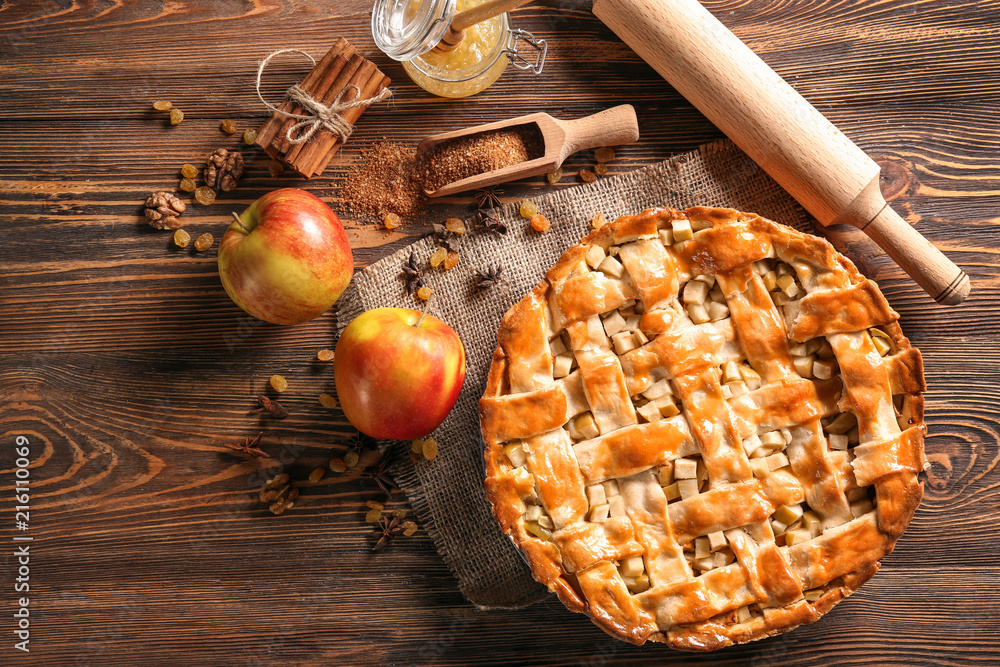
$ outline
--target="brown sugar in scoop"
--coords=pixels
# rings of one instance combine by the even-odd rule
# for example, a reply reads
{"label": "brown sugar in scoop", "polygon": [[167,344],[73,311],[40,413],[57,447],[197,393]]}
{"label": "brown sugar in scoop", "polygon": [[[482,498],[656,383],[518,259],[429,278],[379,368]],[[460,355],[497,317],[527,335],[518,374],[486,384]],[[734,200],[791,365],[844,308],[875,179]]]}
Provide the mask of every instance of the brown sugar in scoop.
{"label": "brown sugar in scoop", "polygon": [[621,105],[590,116],[569,121],[562,121],[544,113],[538,113],[436,135],[424,139],[417,147],[418,158],[427,162],[420,178],[424,193],[429,197],[444,196],[550,172],[560,167],[566,158],[579,150],[632,143],[638,140],[639,134],[635,111],[631,105]]}
{"label": "brown sugar in scoop", "polygon": [[432,192],[454,182],[542,157],[544,150],[544,143],[537,125],[529,124],[488,131],[447,140],[437,145],[420,157],[416,178],[425,191]]}

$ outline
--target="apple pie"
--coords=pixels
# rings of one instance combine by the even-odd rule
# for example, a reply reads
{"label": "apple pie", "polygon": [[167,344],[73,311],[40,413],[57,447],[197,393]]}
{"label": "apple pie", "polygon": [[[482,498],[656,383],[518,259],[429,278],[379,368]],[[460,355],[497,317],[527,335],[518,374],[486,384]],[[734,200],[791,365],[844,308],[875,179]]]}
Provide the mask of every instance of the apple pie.
{"label": "apple pie", "polygon": [[638,644],[651,640],[688,650],[711,650],[772,635],[816,620],[870,578],[908,524],[922,496],[924,379],[920,352],[910,346],[880,289],[826,241],[749,213],[698,207],[680,211],[661,207],[620,219],[590,234],[561,257],[538,286],[504,315],[480,410],[487,472],[485,486],[496,518],[524,555],[535,577],[573,611],[587,613],[597,625],[616,638]]}

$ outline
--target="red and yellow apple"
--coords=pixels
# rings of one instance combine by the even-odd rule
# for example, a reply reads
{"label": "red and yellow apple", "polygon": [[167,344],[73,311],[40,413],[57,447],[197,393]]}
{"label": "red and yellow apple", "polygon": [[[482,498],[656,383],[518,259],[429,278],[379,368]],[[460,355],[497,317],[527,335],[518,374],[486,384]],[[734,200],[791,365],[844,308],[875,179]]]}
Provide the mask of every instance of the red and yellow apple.
{"label": "red and yellow apple", "polygon": [[288,188],[268,193],[258,199],[229,226],[221,241],[218,253],[218,268],[224,288],[235,304],[256,318],[278,324],[294,324],[311,320],[329,309],[347,287],[353,272],[353,257],[346,234],[336,214],[320,199],[303,190]]}
{"label": "red and yellow apple", "polygon": [[429,434],[443,422],[457,400],[464,382],[466,367],[464,347],[455,331],[441,320],[414,310],[398,308],[378,308],[364,313],[353,320],[344,330],[335,349],[334,371],[337,394],[346,417],[360,431],[376,438],[404,440],[419,438]]}

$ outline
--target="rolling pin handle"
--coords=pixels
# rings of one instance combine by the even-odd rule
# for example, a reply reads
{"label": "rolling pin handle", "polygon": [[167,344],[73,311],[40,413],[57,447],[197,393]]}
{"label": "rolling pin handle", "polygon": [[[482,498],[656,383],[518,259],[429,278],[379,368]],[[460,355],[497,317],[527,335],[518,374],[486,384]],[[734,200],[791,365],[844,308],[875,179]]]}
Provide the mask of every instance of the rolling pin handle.
{"label": "rolling pin handle", "polygon": [[868,223],[859,227],[872,239],[937,302],[944,305],[956,305],[962,303],[969,294],[971,285],[968,275],[957,266],[929,241],[916,231],[889,206],[885,205]]}

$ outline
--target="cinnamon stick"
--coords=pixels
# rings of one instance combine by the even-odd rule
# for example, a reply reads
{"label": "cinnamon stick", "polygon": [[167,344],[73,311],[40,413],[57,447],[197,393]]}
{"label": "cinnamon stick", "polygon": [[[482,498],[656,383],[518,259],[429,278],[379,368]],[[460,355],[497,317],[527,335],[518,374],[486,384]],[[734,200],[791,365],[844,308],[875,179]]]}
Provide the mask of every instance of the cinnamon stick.
{"label": "cinnamon stick", "polygon": [[[298,86],[310,96],[328,107],[352,84],[360,90],[360,95],[353,90],[340,97],[343,103],[359,98],[368,99],[377,95],[391,82],[373,63],[360,56],[348,41],[341,37]],[[321,174],[343,142],[329,130],[321,127],[308,142],[292,143],[286,137],[289,128],[300,121],[275,112],[258,130],[257,143],[262,146],[267,154],[306,177]],[[339,113],[342,119],[353,126],[368,106],[363,105]],[[278,108],[287,113],[306,114],[299,105],[286,98]]]}
{"label": "cinnamon stick", "polygon": [[[362,90],[360,95],[364,98],[376,96],[384,89],[388,87],[391,81],[389,77],[382,74],[381,71],[376,70],[373,76]],[[343,143],[337,140],[331,148],[326,151],[325,157],[320,152],[320,159],[312,164],[307,166],[306,170],[316,174],[322,173],[326,168]],[[361,109],[357,109],[358,113],[353,117],[345,114],[344,119],[353,124],[361,114],[360,113]]]}
{"label": "cinnamon stick", "polygon": [[[374,68],[374,64],[356,54],[350,58],[345,68],[339,72],[332,84],[324,91],[318,91],[312,96],[326,106],[331,104],[336,98],[354,79],[359,70],[366,64]],[[285,151],[286,155],[285,159],[290,163],[297,164],[299,154],[306,150],[307,146],[313,146],[322,134],[329,134],[325,130],[318,132],[310,142],[292,145]],[[349,94],[345,94],[343,101],[348,101]]]}
{"label": "cinnamon stick", "polygon": [[[320,165],[325,157],[332,157],[342,144],[339,138],[328,132],[320,132],[303,152],[300,162],[302,167],[302,173],[311,175],[320,170]],[[365,65],[352,77],[350,83],[358,87],[361,92],[353,95],[345,95],[344,101],[350,101],[358,97],[363,99],[378,93],[372,92],[384,76],[380,72],[376,75],[377,69],[374,64],[366,61]],[[353,124],[361,114],[363,107],[358,107],[344,111],[339,114],[345,121]]]}
{"label": "cinnamon stick", "polygon": [[[337,56],[320,78],[321,79],[310,88],[305,91],[315,99],[321,100],[342,75],[344,71],[353,71],[360,63],[360,56],[353,54],[348,59],[343,56]],[[293,118],[285,118],[281,128],[271,144],[272,149],[281,154],[286,154],[291,149],[297,148],[299,144],[291,144],[287,137],[288,129],[300,120]],[[301,114],[303,110],[299,105],[294,105],[297,110],[293,112]]]}
{"label": "cinnamon stick", "polygon": [[[342,36],[310,71],[300,85],[304,89],[310,92],[321,76],[330,66],[336,57],[348,53],[348,57],[354,53],[354,47]],[[260,145],[266,147],[279,132],[280,128],[284,125],[283,121],[291,119],[273,114],[258,131],[256,142]],[[278,108],[284,111],[292,113],[301,113],[301,109],[286,98]]]}

